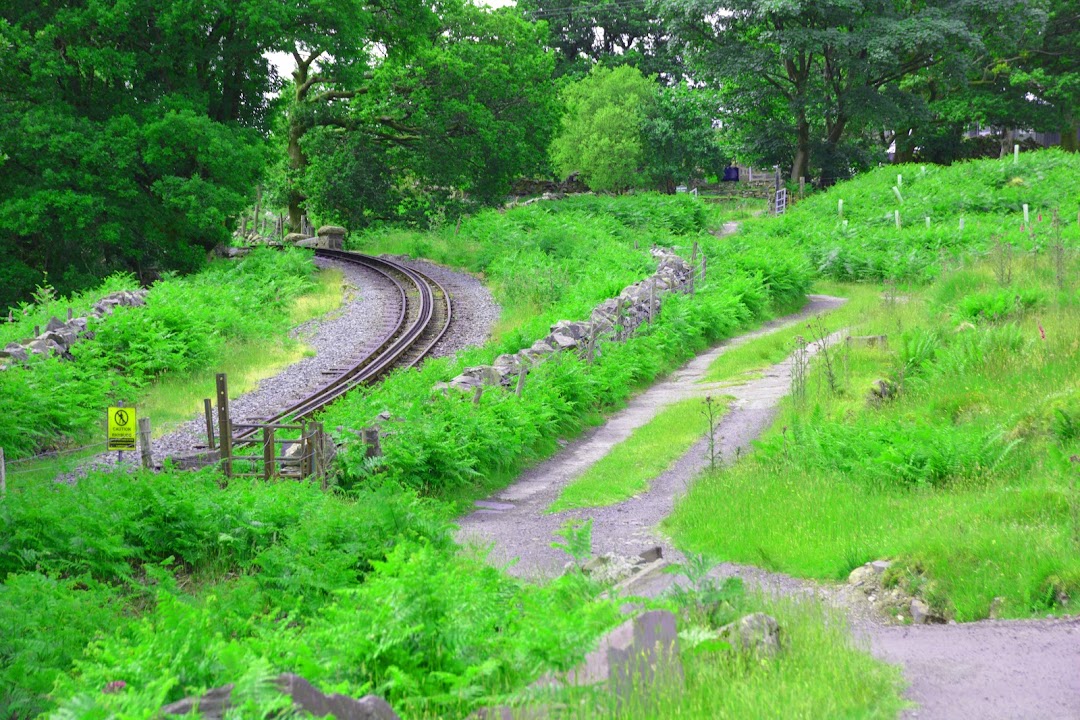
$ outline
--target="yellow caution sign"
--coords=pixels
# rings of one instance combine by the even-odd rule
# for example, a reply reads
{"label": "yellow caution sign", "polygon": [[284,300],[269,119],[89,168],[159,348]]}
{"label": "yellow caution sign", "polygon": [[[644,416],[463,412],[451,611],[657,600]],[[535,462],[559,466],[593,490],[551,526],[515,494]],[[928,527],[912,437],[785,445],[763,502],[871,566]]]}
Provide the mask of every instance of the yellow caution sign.
{"label": "yellow caution sign", "polygon": [[137,425],[135,408],[121,407],[108,407],[107,436],[107,450],[132,451],[136,449],[136,432]]}

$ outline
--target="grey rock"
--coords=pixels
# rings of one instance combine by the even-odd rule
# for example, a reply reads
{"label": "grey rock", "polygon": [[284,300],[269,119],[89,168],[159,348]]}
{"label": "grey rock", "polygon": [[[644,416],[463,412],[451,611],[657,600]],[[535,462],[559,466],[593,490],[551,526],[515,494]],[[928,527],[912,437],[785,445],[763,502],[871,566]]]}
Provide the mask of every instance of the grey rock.
{"label": "grey rock", "polygon": [[914,598],[911,602],[909,608],[913,623],[916,624],[942,624],[946,622],[945,618],[933,612],[928,604],[920,598]]}
{"label": "grey rock", "polygon": [[59,319],[54,316],[50,318],[45,327],[46,332],[59,330],[65,327],[65,322]]}
{"label": "grey rock", "polygon": [[231,702],[231,695],[234,685],[230,684],[210,690],[200,697],[188,697],[160,708],[162,715],[186,715],[198,710],[200,717],[209,720],[215,720],[223,717]]}
{"label": "grey rock", "polygon": [[462,373],[463,376],[475,379],[482,385],[495,385],[500,383],[503,375],[499,373],[497,369],[491,366],[475,366],[473,367],[467,367]]}
{"label": "grey rock", "polygon": [[[358,700],[339,694],[329,695],[323,694],[304,678],[290,673],[279,675],[275,682],[281,692],[289,696],[295,707],[317,717],[332,715],[339,720],[401,720],[385,700],[373,695],[368,695]],[[234,685],[230,684],[209,691],[200,697],[189,697],[163,707],[160,713],[164,715],[187,715],[197,710],[202,718],[213,720],[222,718],[231,705],[231,697]]]}
{"label": "grey rock", "polygon": [[302,233],[287,233],[283,239],[284,244],[293,244],[310,237]]}
{"label": "grey rock", "polygon": [[540,684],[582,686],[607,682],[611,690],[621,697],[628,697],[637,688],[647,687],[659,677],[663,681],[682,680],[682,670],[679,658],[678,638],[675,615],[667,611],[650,611],[624,622],[602,638],[597,649],[587,655],[582,664],[562,676],[545,678]]}
{"label": "grey rock", "polygon": [[765,656],[773,656],[779,653],[783,648],[782,630],[776,619],[769,615],[759,612],[742,617],[737,621],[729,624],[720,629],[720,637],[731,644],[735,648],[742,651]]}
{"label": "grey rock", "polygon": [[879,586],[879,581],[878,574],[870,563],[855,568],[849,575],[848,582],[850,585],[871,591]]}
{"label": "grey rock", "polygon": [[657,545],[649,548],[639,554],[639,558],[644,562],[652,562],[663,558],[663,554],[661,546]]}
{"label": "grey rock", "polygon": [[0,357],[9,358],[16,361],[23,362],[27,360],[29,356],[29,354],[23,346],[16,343],[9,343],[0,353]]}
{"label": "grey rock", "polygon": [[891,561],[883,560],[877,560],[870,563],[873,570],[879,575],[884,573],[891,565]]}
{"label": "grey rock", "polygon": [[373,695],[366,695],[358,700],[341,694],[325,695],[305,679],[297,675],[286,673],[279,677],[277,683],[282,692],[290,696],[295,706],[317,717],[331,715],[338,720],[401,720],[389,704],[381,698]]}
{"label": "grey rock", "polygon": [[328,249],[338,250],[343,249],[344,239],[346,232],[345,228],[338,226],[327,225],[319,228],[317,234],[319,241],[317,246]]}
{"label": "grey rock", "polygon": [[564,350],[578,346],[578,340],[571,336],[562,332],[557,331],[547,336],[543,342],[559,350]]}

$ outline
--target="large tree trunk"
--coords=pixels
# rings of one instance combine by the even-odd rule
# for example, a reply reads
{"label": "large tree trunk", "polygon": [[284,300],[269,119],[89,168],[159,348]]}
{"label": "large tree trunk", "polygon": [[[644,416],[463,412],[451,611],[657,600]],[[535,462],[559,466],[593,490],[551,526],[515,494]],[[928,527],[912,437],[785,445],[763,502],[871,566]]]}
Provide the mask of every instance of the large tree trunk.
{"label": "large tree trunk", "polygon": [[1076,122],[1072,122],[1066,124],[1061,130],[1061,148],[1070,152],[1080,152],[1080,127],[1080,123]]}
{"label": "large tree trunk", "polygon": [[806,178],[808,174],[810,151],[810,125],[804,113],[800,112],[797,121],[797,145],[790,178],[792,182],[798,182],[800,178]]}
{"label": "large tree trunk", "polygon": [[288,157],[289,177],[287,181],[287,195],[290,232],[297,233],[302,232],[301,221],[303,214],[302,203],[306,199],[299,189],[297,179],[301,176],[307,165],[307,159],[300,146],[300,140],[305,131],[294,116],[290,116],[289,132],[287,153]]}

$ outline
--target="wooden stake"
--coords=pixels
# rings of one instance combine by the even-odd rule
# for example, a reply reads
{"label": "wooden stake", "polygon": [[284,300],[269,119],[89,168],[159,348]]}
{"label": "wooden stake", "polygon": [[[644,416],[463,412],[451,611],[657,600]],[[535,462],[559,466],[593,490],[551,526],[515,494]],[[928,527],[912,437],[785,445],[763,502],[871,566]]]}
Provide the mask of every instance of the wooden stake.
{"label": "wooden stake", "polygon": [[231,424],[229,416],[229,403],[227,385],[227,375],[219,372],[216,376],[218,409],[218,432],[222,463],[226,477],[232,477],[232,464],[231,453],[232,445]]}
{"label": "wooden stake", "polygon": [[270,427],[264,427],[262,435],[263,453],[263,474],[264,480],[271,480],[276,474],[275,430]]}
{"label": "wooden stake", "polygon": [[517,397],[522,397],[527,371],[525,367],[521,367],[519,371],[515,392]]}
{"label": "wooden stake", "polygon": [[257,186],[255,205],[253,213],[253,232],[256,234],[260,234],[260,216],[262,193],[261,185]]}
{"label": "wooden stake", "polygon": [[3,447],[0,447],[0,498],[6,494],[6,465]]}
{"label": "wooden stake", "polygon": [[472,401],[473,405],[479,405],[484,391],[483,385],[478,385],[475,389]]}
{"label": "wooden stake", "polygon": [[144,469],[151,469],[153,465],[151,438],[151,420],[145,416],[137,419],[140,453],[141,451],[141,464]]}
{"label": "wooden stake", "polygon": [[799,180],[799,193],[800,199],[804,195],[805,187],[805,177],[801,176]]}
{"label": "wooden stake", "polygon": [[212,411],[212,401],[207,397],[204,401],[204,411],[208,448],[212,450],[216,449]]}

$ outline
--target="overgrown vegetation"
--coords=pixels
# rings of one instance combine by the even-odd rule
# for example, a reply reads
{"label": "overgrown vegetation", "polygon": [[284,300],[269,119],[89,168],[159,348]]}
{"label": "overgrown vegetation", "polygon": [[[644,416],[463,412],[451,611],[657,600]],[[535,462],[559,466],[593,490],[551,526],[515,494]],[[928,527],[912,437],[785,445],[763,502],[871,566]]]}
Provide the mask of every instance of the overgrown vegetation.
{"label": "overgrown vegetation", "polygon": [[[550,452],[557,437],[574,434],[604,412],[622,404],[632,392],[737,329],[801,298],[810,279],[805,265],[795,257],[767,264],[764,254],[705,233],[705,209],[692,198],[646,195],[626,198],[583,197],[515,209],[504,214],[484,213],[459,228],[432,235],[380,233],[359,242],[365,247],[421,250],[430,257],[486,273],[509,318],[519,318],[532,307],[541,311],[483,349],[459,357],[428,362],[417,372],[396,373],[376,387],[355,392],[327,411],[325,421],[333,427],[361,428],[379,423],[378,416],[387,411],[393,419],[382,424],[387,433],[381,461],[368,460],[360,443],[347,445],[341,457],[346,485],[381,477],[430,493],[469,496],[500,482],[523,465]],[[669,294],[654,327],[620,343],[602,343],[595,363],[565,352],[531,370],[522,397],[495,389],[484,393],[478,405],[462,393],[431,392],[433,386],[466,366],[491,361],[498,353],[515,351],[541,337],[556,319],[584,319],[595,303],[645,275],[650,264],[646,248],[654,241],[687,249],[696,240],[709,260],[709,280],[699,284],[696,296]],[[552,282],[538,288],[534,278],[546,275]]]}
{"label": "overgrown vegetation", "polygon": [[1077,222],[1080,208],[1080,155],[1051,150],[1023,154],[1015,165],[1012,160],[963,162],[949,167],[909,165],[875,169],[824,194],[811,195],[792,212],[775,221],[746,224],[745,241],[775,247],[795,243],[825,277],[845,281],[880,280],[927,282],[939,275],[943,264],[957,264],[960,256],[973,250],[990,254],[996,249],[1001,262],[1050,265],[1051,248],[1060,243],[1072,248],[1080,238],[1080,227]]}
{"label": "overgrown vegetation", "polygon": [[[249,341],[281,341],[289,328],[290,307],[296,298],[313,287],[313,266],[308,252],[261,250],[238,262],[218,262],[195,276],[167,278],[151,287],[144,307],[120,308],[89,326],[95,337],[78,342],[71,348],[72,360],[34,356],[25,365],[15,364],[0,373],[0,393],[8,422],[0,430],[0,445],[11,459],[89,441],[99,431],[105,407],[120,400],[134,405],[152,381],[162,376],[181,377],[223,361],[226,354]],[[40,308],[34,307],[26,318],[5,331],[10,338],[28,334],[27,326],[47,313],[65,317],[67,302],[56,299]],[[71,306],[82,309],[98,292],[74,298]],[[119,277],[105,286],[113,290],[131,282]]]}
{"label": "overgrown vegetation", "polygon": [[[575,574],[541,587],[522,584],[451,544],[447,523],[459,498],[476,494],[527,462],[553,451],[557,437],[572,434],[648,382],[714,341],[800,297],[810,277],[797,260],[763,273],[761,256],[733,254],[727,242],[708,236],[708,214],[691,198],[642,197],[584,198],[485,215],[430,235],[377,233],[370,243],[426,243],[436,257],[486,273],[511,316],[537,307],[539,319],[515,323],[488,347],[401,373],[338,404],[323,419],[332,426],[362,427],[390,409],[380,461],[365,460],[359,442],[344,447],[339,491],[327,494],[307,485],[232,482],[223,490],[215,473],[153,475],[93,474],[73,487],[16,483],[0,505],[0,567],[11,612],[0,618],[13,671],[3,676],[5,705],[11,713],[53,706],[61,713],[106,712],[135,718],[193,691],[232,681],[248,689],[275,671],[294,670],[325,687],[353,693],[379,692],[407,715],[457,716],[524,686],[541,672],[575,663],[597,634],[619,620],[615,604],[597,598],[601,590]],[[593,304],[649,272],[652,241],[689,246],[695,239],[710,259],[709,276],[694,296],[671,294],[652,328],[623,343],[601,343],[594,363],[567,353],[534,369],[521,396],[491,387],[476,406],[465,394],[432,392],[433,386],[468,365],[532,342],[554,319],[582,317]],[[63,645],[43,646],[43,638],[74,612],[84,612]],[[549,282],[523,287],[535,267],[548,268]],[[21,610],[44,587],[56,601]],[[127,684],[120,694],[100,691],[118,679]]]}
{"label": "overgrown vegetation", "polygon": [[[982,293],[993,295],[998,287],[993,271],[984,264],[951,272],[927,289],[906,288],[901,304],[884,297],[851,328],[854,334],[888,334],[889,348],[842,347],[837,392],[830,391],[820,362],[811,369],[803,402],[788,401],[775,426],[745,462],[702,478],[668,523],[669,530],[686,546],[720,557],[801,575],[840,579],[865,561],[881,558],[897,559],[891,577],[958,621],[985,618],[994,598],[1003,598],[999,611],[1012,617],[1070,610],[1080,590],[1080,568],[1075,541],[1074,490],[1068,457],[1080,450],[1073,428],[1080,405],[1075,347],[1080,343],[1078,305],[1075,293],[1059,293],[1048,306],[1007,316],[971,315],[965,308]],[[1026,266],[1010,293],[1055,296],[1051,269]],[[1079,270],[1072,260],[1070,278]]]}

